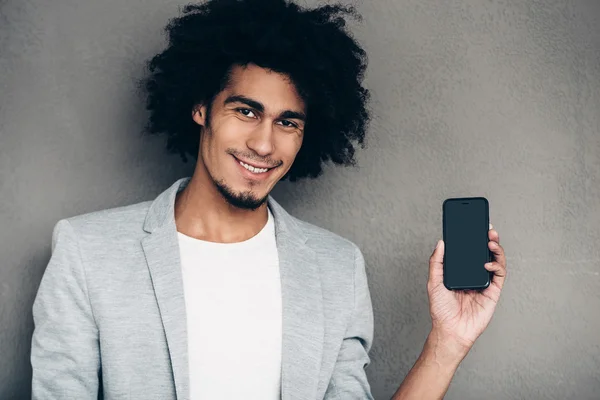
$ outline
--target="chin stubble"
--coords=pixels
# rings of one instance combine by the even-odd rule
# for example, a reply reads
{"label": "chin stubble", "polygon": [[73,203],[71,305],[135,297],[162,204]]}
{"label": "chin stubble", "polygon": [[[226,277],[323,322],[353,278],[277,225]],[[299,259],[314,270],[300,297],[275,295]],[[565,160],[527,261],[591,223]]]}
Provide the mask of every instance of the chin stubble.
{"label": "chin stubble", "polygon": [[260,199],[256,198],[251,192],[247,192],[235,193],[231,188],[226,185],[222,179],[220,180],[213,180],[217,188],[220,193],[229,204],[233,206],[238,208],[252,211],[255,210],[267,201],[268,195]]}

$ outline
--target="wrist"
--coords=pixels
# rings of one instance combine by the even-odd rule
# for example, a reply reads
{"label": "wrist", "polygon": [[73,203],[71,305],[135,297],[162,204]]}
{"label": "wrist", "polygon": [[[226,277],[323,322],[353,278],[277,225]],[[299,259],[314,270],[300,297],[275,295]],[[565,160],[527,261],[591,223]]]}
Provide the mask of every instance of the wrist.
{"label": "wrist", "polygon": [[429,362],[433,362],[439,366],[451,368],[456,368],[466,356],[472,346],[459,340],[451,335],[432,328],[427,338],[423,349],[422,356],[423,359]]}

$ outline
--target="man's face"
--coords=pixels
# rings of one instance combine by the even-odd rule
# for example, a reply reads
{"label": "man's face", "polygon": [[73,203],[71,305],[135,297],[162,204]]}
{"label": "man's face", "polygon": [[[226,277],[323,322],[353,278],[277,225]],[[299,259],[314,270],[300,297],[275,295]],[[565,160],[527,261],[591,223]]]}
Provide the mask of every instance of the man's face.
{"label": "man's face", "polygon": [[302,144],[306,112],[304,103],[298,94],[294,85],[283,75],[249,63],[246,67],[236,66],[232,69],[230,85],[215,97],[210,112],[210,120],[206,121],[206,106],[202,105],[193,111],[192,116],[195,122],[204,127],[201,135],[198,161],[201,172],[203,165],[208,177],[221,195],[232,205],[240,208],[253,210],[262,205],[275,185],[289,170]]}

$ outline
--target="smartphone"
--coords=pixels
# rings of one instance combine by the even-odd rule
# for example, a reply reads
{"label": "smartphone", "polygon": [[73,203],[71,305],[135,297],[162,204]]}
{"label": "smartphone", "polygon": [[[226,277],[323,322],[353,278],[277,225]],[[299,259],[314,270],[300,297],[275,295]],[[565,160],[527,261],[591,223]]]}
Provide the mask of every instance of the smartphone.
{"label": "smartphone", "polygon": [[450,290],[482,290],[488,287],[494,273],[485,269],[484,264],[492,260],[493,255],[488,246],[489,214],[489,204],[487,199],[483,197],[464,197],[462,198],[449,198],[444,201],[442,206],[443,218],[443,238],[445,246],[443,265],[443,282],[445,287]]}

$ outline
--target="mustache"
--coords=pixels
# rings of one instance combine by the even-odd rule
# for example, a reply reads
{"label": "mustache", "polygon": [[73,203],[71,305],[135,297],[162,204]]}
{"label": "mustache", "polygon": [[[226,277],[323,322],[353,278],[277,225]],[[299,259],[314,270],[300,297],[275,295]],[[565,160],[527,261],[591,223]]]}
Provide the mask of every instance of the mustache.
{"label": "mustache", "polygon": [[280,160],[276,161],[270,158],[264,158],[258,157],[252,153],[247,153],[239,152],[234,149],[226,149],[226,152],[236,157],[237,158],[241,158],[246,159],[250,161],[254,161],[258,163],[269,165],[270,169],[271,168],[277,167],[284,163]]}

